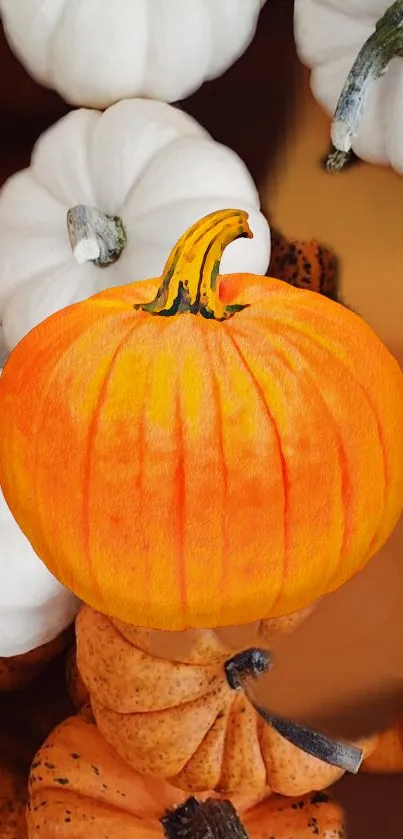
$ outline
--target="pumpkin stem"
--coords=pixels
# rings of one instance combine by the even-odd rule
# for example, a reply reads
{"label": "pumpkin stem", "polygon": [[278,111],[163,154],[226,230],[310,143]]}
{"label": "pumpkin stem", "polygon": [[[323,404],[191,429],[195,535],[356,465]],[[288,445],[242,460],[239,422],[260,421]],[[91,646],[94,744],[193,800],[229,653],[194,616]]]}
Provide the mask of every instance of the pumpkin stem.
{"label": "pumpkin stem", "polygon": [[70,242],[74,257],[79,264],[83,264],[87,262],[93,262],[99,267],[105,267],[117,261],[121,255],[127,242],[127,236],[121,219],[117,216],[111,216],[103,213],[94,208],[79,204],[68,210],[67,215],[67,226]]}
{"label": "pumpkin stem", "polygon": [[260,674],[269,672],[272,664],[272,659],[271,655],[268,651],[257,648],[250,648],[235,655],[226,662],[224,666],[226,678],[230,687],[234,690],[242,689],[244,681],[249,678],[257,678]]}
{"label": "pumpkin stem", "polygon": [[225,672],[229,686],[236,691],[242,689],[254,709],[264,721],[289,742],[306,753],[324,762],[354,774],[358,772],[363,759],[363,750],[353,745],[335,740],[320,732],[294,723],[272,714],[268,709],[260,704],[255,695],[253,682],[263,674],[269,672],[272,662],[271,654],[267,651],[251,648],[240,653],[227,660],[224,666]]}
{"label": "pumpkin stem", "polygon": [[331,137],[334,148],[327,158],[326,167],[328,172],[335,173],[345,168],[349,161],[353,142],[357,136],[365,106],[370,93],[378,79],[384,74],[393,58],[403,55],[403,0],[396,0],[386,11],[376,24],[376,29],[364,44],[357,57],[348,77],[338,101],[331,128]]}
{"label": "pumpkin stem", "polygon": [[147,304],[139,304],[134,307],[155,315],[168,316],[184,312],[189,312],[220,321],[228,319],[246,306],[242,305],[225,305],[220,301],[218,280],[221,257],[227,245],[240,237],[253,238],[252,233],[247,222],[248,214],[240,210],[229,209],[211,213],[195,224],[183,235],[171,252],[162,275],[162,283],[154,300]]}
{"label": "pumpkin stem", "polygon": [[168,811],[161,821],[167,839],[248,839],[248,835],[231,801],[210,799],[200,802],[193,797],[189,797],[185,802],[174,809]]}

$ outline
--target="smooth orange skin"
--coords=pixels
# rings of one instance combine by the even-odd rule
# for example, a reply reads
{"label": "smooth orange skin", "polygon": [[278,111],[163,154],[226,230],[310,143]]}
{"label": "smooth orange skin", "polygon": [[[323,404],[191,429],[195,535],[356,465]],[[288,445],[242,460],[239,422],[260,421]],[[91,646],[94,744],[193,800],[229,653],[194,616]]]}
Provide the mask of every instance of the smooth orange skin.
{"label": "smooth orange skin", "polygon": [[[342,771],[306,754],[288,742],[260,719],[243,694],[231,690],[225,677],[224,663],[235,651],[218,644],[214,634],[200,630],[191,647],[172,653],[171,660],[149,652],[161,640],[146,630],[140,630],[108,618],[84,605],[76,620],[77,654],[78,669],[89,693],[91,706],[99,731],[126,763],[139,773],[167,780],[176,787],[196,793],[208,789],[233,795],[249,788],[266,789],[288,796],[303,795],[313,790],[323,790],[343,775]],[[268,648],[271,644],[274,628],[268,620],[256,628],[255,646]],[[360,743],[366,756],[375,748],[377,737]],[[277,632],[290,630],[286,623],[283,628],[277,624]]]}
{"label": "smooth orange skin", "polygon": [[403,506],[403,376],[399,366],[367,324],[351,312],[317,294],[290,287],[280,281],[248,275],[233,275],[219,279],[221,301],[250,305],[223,323],[186,313],[165,318],[134,310],[132,305],[154,299],[160,280],[148,281],[110,290],[59,312],[30,332],[11,354],[0,380],[0,482],[9,507],[39,556],[60,581],[97,610],[138,626],[170,630],[240,624],[291,613],[333,590],[357,573],[389,537]]}
{"label": "smooth orange skin", "polygon": [[[110,839],[163,839],[163,831],[159,820],[167,811],[186,800],[188,795],[164,782],[139,775],[118,756],[104,740],[94,724],[82,717],[78,716],[69,719],[54,730],[34,759],[30,782],[30,797],[28,815],[28,834],[31,839],[97,839],[106,836]],[[311,795],[299,800],[291,799],[287,800],[279,796],[268,798],[254,790],[231,798],[251,839],[290,839],[291,835],[303,839],[312,839],[312,818],[316,819],[318,839],[333,839],[337,836],[344,836],[344,822],[342,810],[326,795],[322,801]],[[217,796],[210,791],[197,796],[201,800]]]}

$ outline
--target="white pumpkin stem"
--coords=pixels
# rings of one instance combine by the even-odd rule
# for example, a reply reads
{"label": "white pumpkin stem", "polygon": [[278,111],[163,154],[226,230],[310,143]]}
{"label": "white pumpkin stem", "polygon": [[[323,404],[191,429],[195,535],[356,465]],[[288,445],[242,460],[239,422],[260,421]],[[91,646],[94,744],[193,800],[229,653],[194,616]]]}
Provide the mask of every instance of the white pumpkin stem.
{"label": "white pumpkin stem", "polygon": [[67,215],[67,226],[70,242],[74,257],[79,264],[83,264],[87,262],[93,262],[100,267],[106,267],[118,260],[127,242],[127,237],[122,220],[117,216],[106,215],[95,208],[80,204],[68,210]]}
{"label": "white pumpkin stem", "polygon": [[387,70],[390,63],[394,57],[403,55],[403,0],[396,0],[378,21],[375,30],[362,47],[350,72],[338,101],[331,128],[331,137],[334,148],[326,160],[326,168],[331,174],[343,170],[350,159],[353,142],[357,136],[365,106],[369,96],[377,81]]}

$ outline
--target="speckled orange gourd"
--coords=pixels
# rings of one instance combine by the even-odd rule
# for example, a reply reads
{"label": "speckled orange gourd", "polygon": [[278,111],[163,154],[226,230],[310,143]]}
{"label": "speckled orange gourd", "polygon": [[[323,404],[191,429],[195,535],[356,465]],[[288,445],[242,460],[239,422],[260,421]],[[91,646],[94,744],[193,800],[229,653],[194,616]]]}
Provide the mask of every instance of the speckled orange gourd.
{"label": "speckled orange gourd", "polygon": [[403,375],[396,361],[364,321],[331,300],[272,279],[248,275],[218,276],[220,260],[224,247],[239,236],[251,237],[246,212],[228,210],[211,214],[189,230],[175,246],[161,279],[115,288],[57,313],[30,332],[11,354],[0,380],[0,480],[7,503],[34,549],[59,580],[97,610],[138,626],[170,630],[239,624],[292,613],[338,587],[361,569],[387,539],[403,507]]}
{"label": "speckled orange gourd", "polygon": [[339,267],[338,260],[333,252],[316,240],[307,241],[299,240],[289,240],[280,233],[272,229],[272,244],[270,264],[270,276],[280,279],[294,286],[311,290],[334,300],[338,299],[339,283]]}
{"label": "speckled orange gourd", "polygon": [[[30,780],[30,798],[28,816],[28,830],[30,839],[80,839],[99,839],[106,836],[110,839],[152,839],[163,839],[163,831],[159,820],[167,811],[185,800],[187,795],[162,781],[158,781],[139,775],[108,746],[93,723],[78,716],[68,720],[54,730],[34,760]],[[312,839],[312,827],[316,825],[315,836],[319,839],[333,839],[345,836],[342,810],[325,794],[287,800],[277,795],[265,800],[264,793],[253,792],[237,796],[232,799],[251,839],[290,839],[291,835],[303,839]],[[215,795],[209,792],[197,797],[204,800]]]}
{"label": "speckled orange gourd", "polygon": [[[292,796],[323,789],[338,779],[344,772],[302,752],[288,742],[260,719],[243,694],[230,689],[224,671],[225,660],[239,650],[229,649],[214,631],[194,631],[188,645],[185,638],[181,649],[167,658],[163,651],[164,639],[157,633],[113,621],[85,605],[77,616],[76,625],[78,669],[89,692],[92,710],[100,731],[121,757],[138,772],[166,779],[179,788],[196,792],[208,789],[232,793],[251,788],[260,789],[268,787],[277,793]],[[279,622],[265,621],[255,628],[254,642],[256,646],[270,648],[275,633],[294,628],[286,619],[283,628]],[[376,738],[361,744],[367,755],[375,747]],[[294,615],[295,625],[302,616]]]}

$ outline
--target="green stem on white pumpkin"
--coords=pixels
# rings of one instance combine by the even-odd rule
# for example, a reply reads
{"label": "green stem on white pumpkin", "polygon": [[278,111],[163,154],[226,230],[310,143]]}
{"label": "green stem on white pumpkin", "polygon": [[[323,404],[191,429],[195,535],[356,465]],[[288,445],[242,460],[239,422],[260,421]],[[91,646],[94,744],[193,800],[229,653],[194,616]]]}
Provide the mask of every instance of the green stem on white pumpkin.
{"label": "green stem on white pumpkin", "polygon": [[226,246],[240,237],[254,238],[247,222],[248,214],[242,210],[229,209],[213,212],[191,227],[181,238],[173,249],[166,263],[162,276],[162,283],[154,300],[147,304],[138,304],[134,307],[155,315],[167,316],[186,312],[221,321],[226,320],[245,307],[244,305],[225,305],[220,301],[218,278],[221,258]]}
{"label": "green stem on white pumpkin", "polygon": [[184,803],[168,811],[161,819],[161,823],[166,839],[248,839],[248,835],[232,803],[227,800],[208,799],[202,803],[193,797],[189,797]]}
{"label": "green stem on white pumpkin", "polygon": [[333,148],[326,161],[326,168],[331,174],[341,171],[347,164],[351,155],[352,146],[358,132],[366,103],[375,84],[386,71],[393,58],[403,55],[403,0],[396,0],[387,10],[377,23],[375,30],[362,47],[350,72],[338,101],[331,128],[331,136]]}
{"label": "green stem on white pumpkin", "polygon": [[358,772],[363,759],[363,751],[354,745],[333,739],[318,731],[297,724],[273,714],[258,702],[254,694],[253,682],[263,674],[268,673],[272,666],[272,656],[268,650],[256,648],[251,648],[235,655],[225,663],[224,668],[228,684],[232,690],[242,690],[256,712],[265,722],[291,744],[308,754],[326,763],[354,774]]}
{"label": "green stem on white pumpkin", "polygon": [[80,204],[68,210],[67,215],[67,226],[70,242],[74,257],[79,264],[83,264],[87,262],[92,262],[100,267],[105,267],[117,261],[121,255],[127,242],[127,237],[122,220],[117,216],[112,216],[101,212],[95,208]]}

